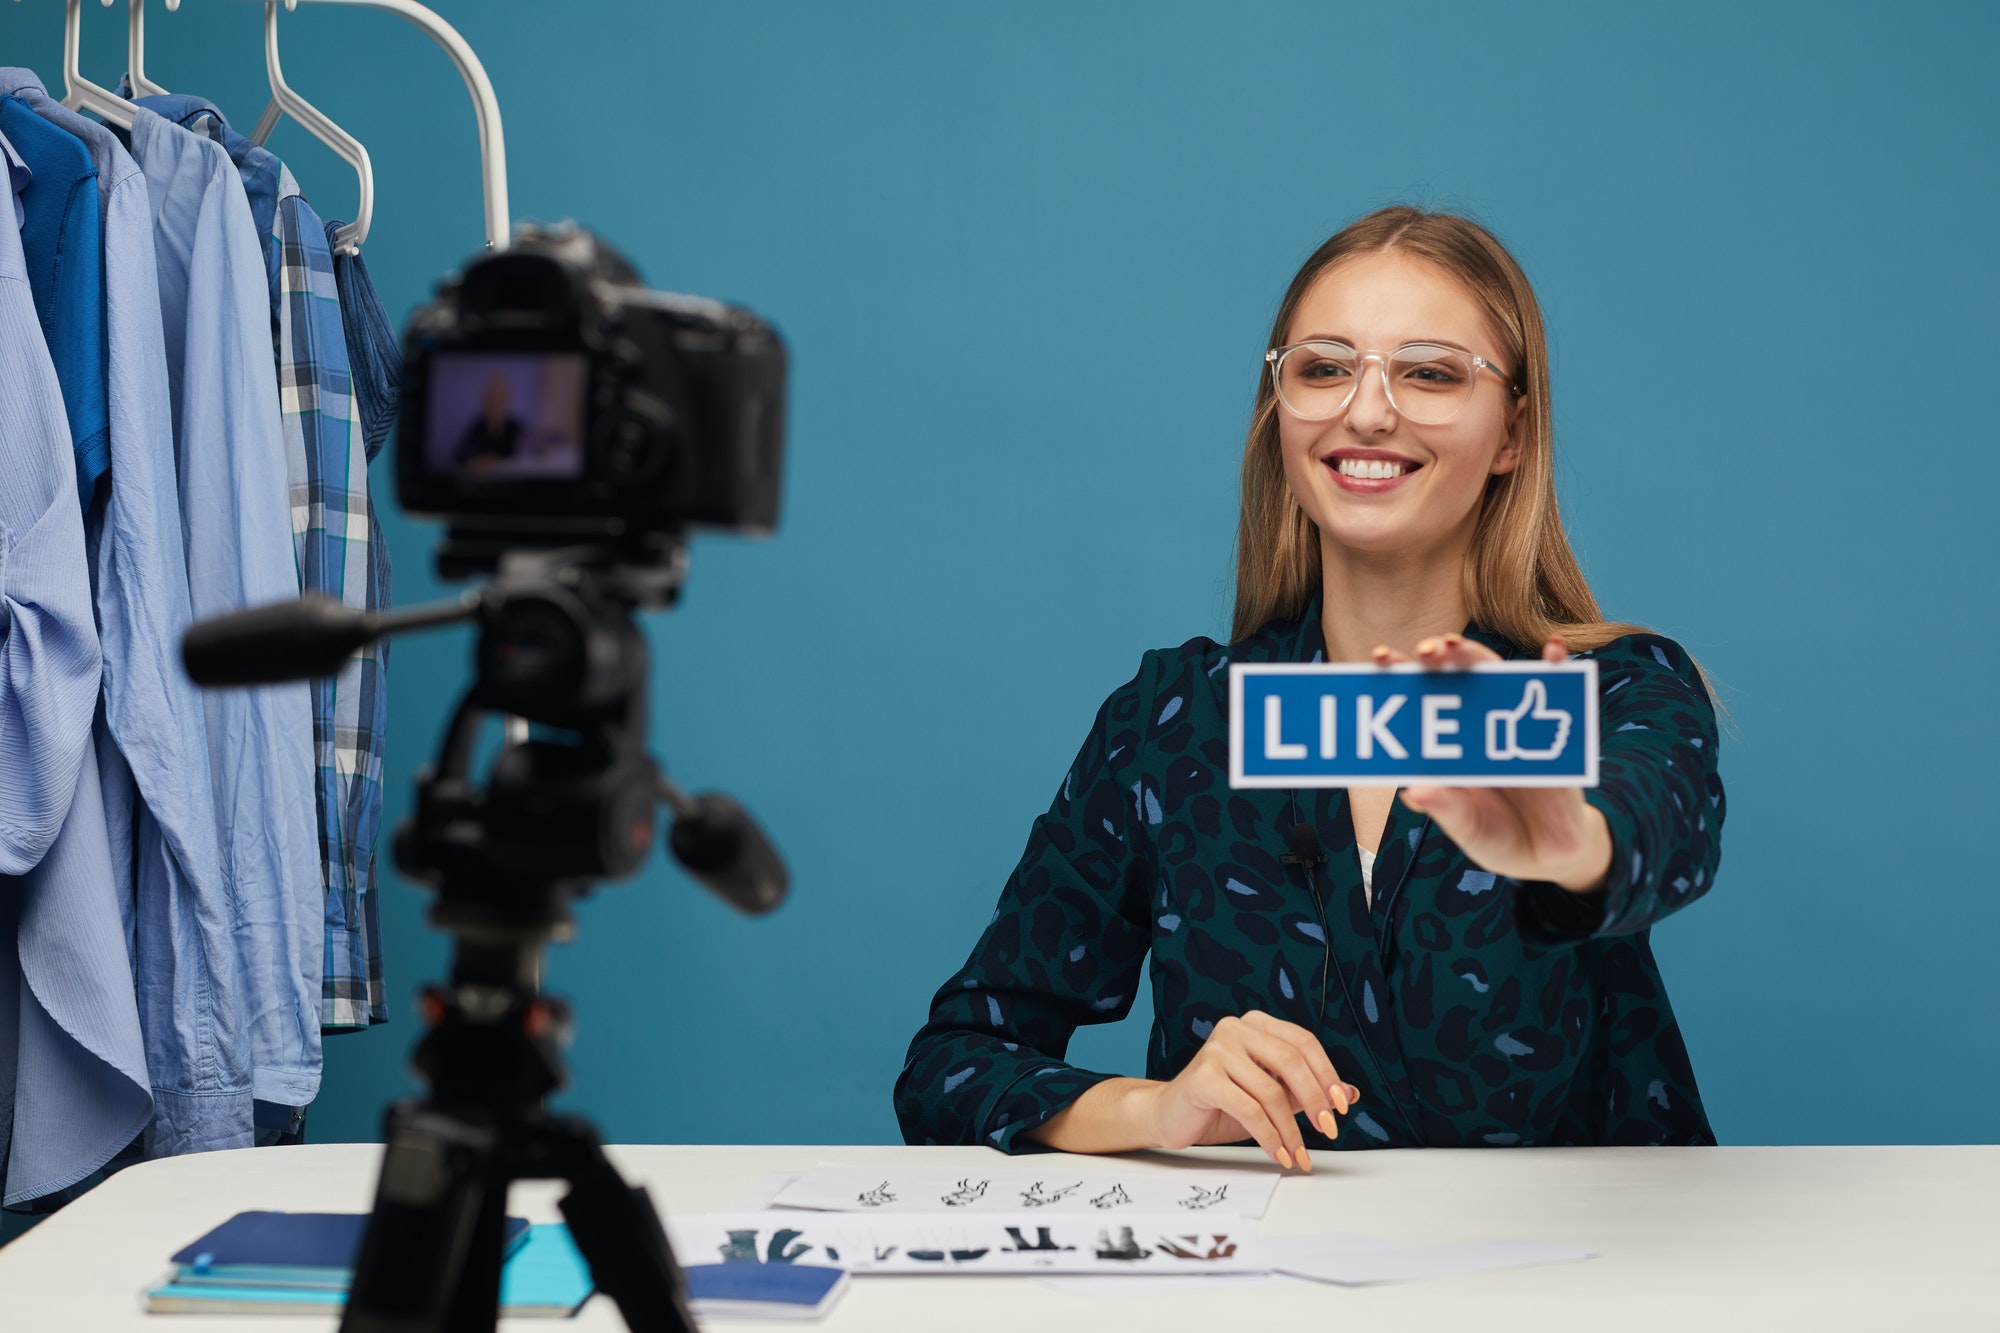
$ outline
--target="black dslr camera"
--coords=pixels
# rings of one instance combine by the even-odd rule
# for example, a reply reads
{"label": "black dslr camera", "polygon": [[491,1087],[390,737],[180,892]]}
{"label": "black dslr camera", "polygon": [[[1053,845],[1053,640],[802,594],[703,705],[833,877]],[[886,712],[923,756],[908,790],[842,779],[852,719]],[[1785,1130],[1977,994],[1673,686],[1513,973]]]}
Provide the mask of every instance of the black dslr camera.
{"label": "black dslr camera", "polygon": [[784,422],[785,349],[774,330],[751,312],[713,300],[648,290],[624,257],[583,229],[565,223],[555,227],[523,226],[506,251],[480,258],[440,286],[435,302],[416,313],[406,335],[398,457],[399,498],[407,511],[448,517],[459,545],[561,545],[701,527],[768,533],[777,522]]}

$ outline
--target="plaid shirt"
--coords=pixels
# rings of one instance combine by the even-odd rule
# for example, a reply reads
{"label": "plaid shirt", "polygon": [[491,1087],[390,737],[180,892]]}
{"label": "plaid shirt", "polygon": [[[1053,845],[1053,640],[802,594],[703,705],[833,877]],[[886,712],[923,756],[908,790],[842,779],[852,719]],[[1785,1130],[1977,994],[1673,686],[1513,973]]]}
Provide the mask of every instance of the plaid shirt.
{"label": "plaid shirt", "polygon": [[[370,498],[364,440],[354,425],[348,355],[326,228],[282,169],[271,237],[277,251],[277,367],[291,490],[292,524],[303,591],[323,593],[357,609],[376,610],[385,598],[380,535]],[[372,647],[352,657],[337,676],[312,682],[321,865],[326,897],[326,948],[321,1021],[324,1027],[362,1027],[385,1020],[372,864],[381,820],[384,698],[382,663]]]}

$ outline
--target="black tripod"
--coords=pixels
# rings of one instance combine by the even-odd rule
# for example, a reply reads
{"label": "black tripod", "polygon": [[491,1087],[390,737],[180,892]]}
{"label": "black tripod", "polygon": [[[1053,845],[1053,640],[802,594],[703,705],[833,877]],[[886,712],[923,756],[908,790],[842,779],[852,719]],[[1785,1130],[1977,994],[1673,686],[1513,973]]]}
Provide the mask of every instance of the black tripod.
{"label": "black tripod", "polygon": [[[596,1282],[636,1333],[694,1330],[668,1239],[645,1190],[623,1182],[586,1121],[550,1114],[543,1103],[567,1079],[559,1055],[570,1031],[566,1006],[538,990],[543,945],[571,932],[569,902],[599,880],[627,877],[646,859],[660,802],[674,811],[671,845],[678,860],[708,887],[746,911],[769,911],[786,893],[787,875],[774,850],[738,804],[717,792],[689,798],[665,780],[644,748],[647,653],[632,613],[673,602],[684,565],[678,541],[636,549],[595,548],[503,556],[496,580],[462,602],[374,618],[317,598],[208,622],[190,633],[183,653],[192,676],[204,685],[251,684],[330,673],[361,645],[389,632],[471,618],[478,621],[477,673],[448,730],[436,768],[419,774],[416,812],[395,838],[398,867],[437,889],[430,919],[455,937],[450,982],[424,991],[425,1032],[413,1059],[430,1092],[387,1113],[382,1171],[341,1326],[343,1333],[476,1333],[497,1323],[507,1190],[515,1179],[560,1179],[571,1186],[559,1206]],[[491,712],[539,723],[545,734],[502,750],[482,787],[469,773],[475,743]]]}

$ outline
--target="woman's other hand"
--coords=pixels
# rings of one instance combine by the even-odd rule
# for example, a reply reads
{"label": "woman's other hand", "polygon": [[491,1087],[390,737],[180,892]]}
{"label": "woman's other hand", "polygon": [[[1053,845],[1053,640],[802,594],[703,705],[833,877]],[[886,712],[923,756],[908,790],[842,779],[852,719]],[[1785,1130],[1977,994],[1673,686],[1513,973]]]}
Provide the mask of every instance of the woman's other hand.
{"label": "woman's other hand", "polygon": [[1310,1172],[1311,1166],[1295,1116],[1303,1112],[1329,1139],[1338,1136],[1335,1112],[1346,1115],[1360,1093],[1338,1075],[1320,1044],[1307,1029],[1255,1010],[1240,1017],[1222,1017],[1189,1064],[1170,1082],[1154,1084],[1148,1109],[1152,1120],[1151,1140],[1160,1147],[1175,1148],[1253,1139],[1278,1164]]}
{"label": "woman's other hand", "polygon": [[1311,1166],[1295,1116],[1303,1112],[1329,1139],[1338,1135],[1335,1113],[1345,1115],[1359,1098],[1359,1090],[1339,1077],[1321,1045],[1306,1029],[1258,1011],[1221,1018],[1188,1065],[1170,1082],[1117,1077],[1098,1083],[1067,1107],[1023,1136],[1060,1152],[1111,1153],[1153,1148],[1180,1148],[1253,1139],[1277,1164],[1310,1172]]}
{"label": "woman's other hand", "polygon": [[[1574,893],[1590,892],[1601,886],[1610,868],[1612,848],[1608,826],[1601,812],[1585,801],[1581,788],[1506,788],[1450,787],[1424,784],[1407,787],[1402,794],[1404,806],[1429,816],[1474,863],[1493,873],[1520,880],[1552,882]],[[1420,642],[1414,660],[1382,646],[1374,650],[1373,659],[1379,666],[1411,661],[1432,670],[1463,669],[1482,662],[1502,660],[1491,648],[1453,633]],[[1569,660],[1561,638],[1553,638],[1543,647],[1542,660],[1553,664]]]}

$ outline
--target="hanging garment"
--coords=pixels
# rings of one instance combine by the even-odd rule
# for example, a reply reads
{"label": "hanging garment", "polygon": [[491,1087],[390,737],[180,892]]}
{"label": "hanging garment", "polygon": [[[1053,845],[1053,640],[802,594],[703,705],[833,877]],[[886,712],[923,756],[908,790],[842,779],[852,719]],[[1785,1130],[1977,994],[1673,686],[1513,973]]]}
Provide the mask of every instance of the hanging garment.
{"label": "hanging garment", "polygon": [[[372,548],[378,545],[362,433],[354,429],[347,346],[326,229],[277,157],[232,129],[215,105],[191,95],[140,98],[138,104],[222,145],[238,168],[265,256],[291,495],[292,529],[302,591],[329,596],[359,610],[371,609]],[[371,647],[353,656],[337,676],[312,681],[316,787],[324,933],[320,1023],[335,1028],[367,1026],[371,1022],[366,966],[377,951],[364,951],[374,904],[368,885],[381,818],[381,682],[377,653]]]}
{"label": "hanging garment", "polygon": [[356,407],[356,419],[364,437],[367,459],[373,462],[398,417],[402,358],[400,341],[373,284],[364,258],[359,252],[343,253],[338,250],[337,234],[346,221],[332,219],[325,224],[328,241],[335,254],[334,267],[343,318]]}
{"label": "hanging garment", "polygon": [[[346,223],[335,218],[324,225],[333,260],[354,393],[356,425],[364,440],[366,458],[372,463],[382,447],[398,413],[402,359],[400,344],[359,252],[344,253],[338,250],[337,233]],[[325,1013],[330,1023],[377,1024],[387,1021],[374,857],[364,866],[359,888],[338,938],[330,901]],[[386,638],[373,645],[372,689],[365,692],[355,720],[367,730],[357,743],[365,746],[378,773],[386,734],[386,675],[391,642]],[[369,518],[370,571],[367,609],[376,614],[392,607],[390,556],[371,502]],[[374,807],[371,845],[379,841],[380,800]],[[371,828],[356,818],[357,834]],[[346,945],[344,956],[335,950],[337,941]]]}
{"label": "hanging garment", "polygon": [[96,482],[108,465],[102,297],[102,219],[95,164],[79,139],[43,121],[23,99],[0,96],[0,134],[6,135],[33,174],[31,187],[16,197],[25,214],[18,237],[32,285],[44,341],[61,385],[73,448],[80,510],[89,509]]}
{"label": "hanging garment", "polygon": [[[145,174],[152,204],[192,611],[200,618],[299,595],[277,387],[271,368],[267,284],[244,189],[229,156],[219,145],[138,107],[130,141],[132,155]],[[207,1145],[212,1135],[250,1142],[253,1098],[288,1106],[306,1105],[317,1093],[321,1064],[318,1018],[324,927],[313,810],[312,699],[303,682],[203,693],[235,949],[242,968],[242,1054],[251,1077],[239,1083],[236,1069],[182,1070],[188,1089],[214,1092],[205,1102],[190,1097],[186,1117],[157,1116],[147,1144],[149,1155]]]}
{"label": "hanging garment", "polygon": [[[0,667],[0,755],[0,878],[0,1155],[7,1163],[0,1199],[12,1206],[59,1191],[95,1171],[135,1135],[150,1116],[143,1051],[89,731],[96,704],[101,658],[91,613],[82,517],[76,504],[76,464],[60,381],[46,343],[17,218],[26,226],[52,225],[36,198],[33,164],[46,154],[54,167],[45,182],[74,208],[75,158],[33,130],[19,136],[37,146],[20,153],[6,140],[10,194],[22,205],[0,214]],[[84,176],[92,209],[99,204],[92,176]],[[49,783],[41,792],[25,792],[21,780]],[[42,838],[52,813],[60,825]]]}
{"label": "hanging garment", "polygon": [[[8,757],[0,767],[0,874],[23,875],[41,862],[67,816],[89,738],[100,678],[101,659],[83,558],[82,516],[73,503],[55,507],[46,485],[54,439],[69,451],[68,429],[58,381],[40,327],[17,226],[0,231],[0,452],[0,753]],[[32,184],[32,175],[7,139],[12,218],[27,215],[21,196]],[[66,499],[75,497],[74,463],[61,458]]]}
{"label": "hanging garment", "polygon": [[[96,748],[115,883],[131,888],[120,897],[150,1081],[173,1123],[191,1123],[195,1108],[175,1105],[195,1094],[181,1085],[186,1070],[229,1064],[227,1050],[241,1046],[240,985],[227,887],[221,864],[203,702],[179,661],[179,644],[192,620],[150,202],[144,175],[111,131],[50,99],[32,71],[0,67],[0,91],[21,97],[43,120],[81,139],[96,163],[103,216],[103,285],[110,438],[110,480],[85,520],[104,663]],[[232,1146],[230,1140],[193,1146]]]}

